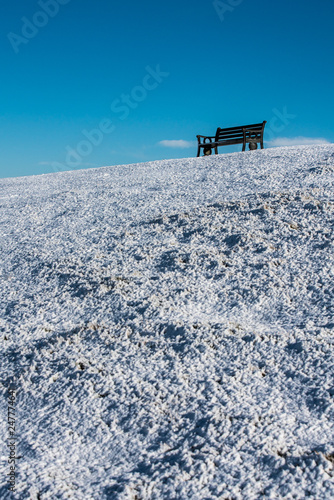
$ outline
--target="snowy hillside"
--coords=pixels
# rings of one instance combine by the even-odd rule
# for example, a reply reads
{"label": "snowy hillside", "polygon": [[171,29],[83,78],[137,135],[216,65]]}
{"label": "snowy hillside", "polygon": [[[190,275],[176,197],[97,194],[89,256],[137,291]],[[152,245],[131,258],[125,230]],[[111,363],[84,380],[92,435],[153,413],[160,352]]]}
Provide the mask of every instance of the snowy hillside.
{"label": "snowy hillside", "polygon": [[[334,287],[334,145],[328,146],[281,148],[180,160],[171,160],[12,179],[0,179],[1,233],[1,415],[0,497],[24,499],[207,500],[211,499],[308,498],[317,500],[334,497]],[[8,492],[7,389],[12,376],[17,377],[17,469],[16,494]]]}

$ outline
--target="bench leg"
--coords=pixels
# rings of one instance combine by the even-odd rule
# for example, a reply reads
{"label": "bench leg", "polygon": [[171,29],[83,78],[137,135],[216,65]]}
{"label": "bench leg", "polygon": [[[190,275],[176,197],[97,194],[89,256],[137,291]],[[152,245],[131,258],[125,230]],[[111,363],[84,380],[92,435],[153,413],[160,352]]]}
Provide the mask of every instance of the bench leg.
{"label": "bench leg", "polygon": [[264,146],[262,141],[261,144],[261,149],[264,149]]}
{"label": "bench leg", "polygon": [[242,151],[245,151],[246,147],[246,143],[243,143],[243,146]]}
{"label": "bench leg", "polygon": [[198,146],[197,158],[198,157],[200,156],[200,146]]}
{"label": "bench leg", "polygon": [[218,154],[218,147],[215,147],[215,154]]}

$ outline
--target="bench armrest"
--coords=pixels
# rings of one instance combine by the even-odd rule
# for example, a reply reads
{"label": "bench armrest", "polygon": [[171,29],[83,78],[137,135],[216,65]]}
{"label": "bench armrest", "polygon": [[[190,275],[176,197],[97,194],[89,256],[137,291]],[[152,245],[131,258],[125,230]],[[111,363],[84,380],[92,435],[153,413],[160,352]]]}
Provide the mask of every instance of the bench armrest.
{"label": "bench armrest", "polygon": [[[197,135],[198,143],[201,144],[209,144],[214,141],[215,137],[216,136],[211,136]],[[202,137],[203,141],[201,143],[201,139]],[[208,139],[208,142],[205,140]]]}
{"label": "bench armrest", "polygon": [[251,129],[243,128],[244,139],[248,133],[250,137],[252,134],[255,135],[254,139],[259,138],[261,138],[263,135],[264,128],[260,129]]}

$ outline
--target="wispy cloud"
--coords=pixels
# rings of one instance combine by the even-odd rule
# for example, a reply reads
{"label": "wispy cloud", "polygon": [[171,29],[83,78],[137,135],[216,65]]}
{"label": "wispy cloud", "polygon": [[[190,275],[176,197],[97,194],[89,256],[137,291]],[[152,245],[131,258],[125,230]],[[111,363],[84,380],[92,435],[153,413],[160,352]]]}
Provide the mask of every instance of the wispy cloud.
{"label": "wispy cloud", "polygon": [[174,148],[193,148],[196,143],[195,141],[175,140],[163,140],[158,143],[158,144],[165,147]]}
{"label": "wispy cloud", "polygon": [[291,146],[302,145],[314,145],[329,144],[331,143],[327,140],[323,138],[312,138],[300,136],[296,137],[289,138],[287,137],[279,137],[271,140],[266,143],[271,147]]}
{"label": "wispy cloud", "polygon": [[[80,162],[79,166],[82,167],[88,166],[91,167],[97,167],[101,166],[99,164],[84,162]],[[43,166],[52,166],[56,163],[53,161],[40,161],[38,164],[38,165]]]}

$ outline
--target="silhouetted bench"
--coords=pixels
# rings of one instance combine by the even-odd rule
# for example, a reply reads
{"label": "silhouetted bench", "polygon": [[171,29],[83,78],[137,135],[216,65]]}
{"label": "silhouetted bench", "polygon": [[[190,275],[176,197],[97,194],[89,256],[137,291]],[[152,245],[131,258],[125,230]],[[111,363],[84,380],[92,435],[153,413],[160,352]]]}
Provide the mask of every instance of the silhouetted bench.
{"label": "silhouetted bench", "polygon": [[201,156],[199,155],[202,147],[204,155],[210,155],[213,149],[215,149],[215,154],[218,154],[218,147],[223,146],[239,144],[243,144],[242,152],[246,150],[246,144],[249,144],[249,150],[256,150],[258,142],[263,150],[263,138],[266,121],[262,123],[228,128],[217,128],[216,135],[214,136],[209,136],[197,135],[198,143],[198,150],[197,157]]}

